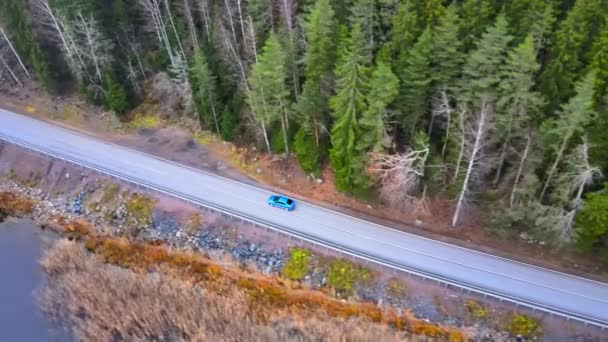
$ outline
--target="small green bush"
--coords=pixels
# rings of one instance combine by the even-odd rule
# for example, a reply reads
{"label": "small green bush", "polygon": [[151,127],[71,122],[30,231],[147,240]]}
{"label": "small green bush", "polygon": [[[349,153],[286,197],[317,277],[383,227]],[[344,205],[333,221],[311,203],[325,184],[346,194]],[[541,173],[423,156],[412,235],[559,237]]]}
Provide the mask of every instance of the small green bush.
{"label": "small green bush", "polygon": [[468,300],[465,305],[467,309],[469,316],[474,319],[484,319],[488,317],[489,312],[487,308],[479,303],[473,300]]}
{"label": "small green bush", "polygon": [[541,323],[537,320],[527,315],[523,314],[518,314],[511,317],[506,328],[508,332],[512,335],[520,335],[525,337],[529,337],[536,333],[541,332]]}
{"label": "small green bush", "polygon": [[371,275],[370,271],[351,262],[343,259],[336,259],[330,266],[328,277],[328,284],[334,288],[338,293],[339,295],[348,296],[352,295],[356,283],[366,281],[370,279]]}
{"label": "small green bush", "polygon": [[289,258],[283,269],[283,274],[288,278],[294,280],[299,280],[303,279],[310,270],[311,252],[308,250],[300,248],[293,248],[290,252]]}
{"label": "small green bush", "polygon": [[134,219],[140,222],[148,224],[151,223],[151,218],[152,212],[154,208],[155,202],[152,198],[144,195],[138,194],[133,194],[128,201],[126,205],[127,210],[132,219]]}

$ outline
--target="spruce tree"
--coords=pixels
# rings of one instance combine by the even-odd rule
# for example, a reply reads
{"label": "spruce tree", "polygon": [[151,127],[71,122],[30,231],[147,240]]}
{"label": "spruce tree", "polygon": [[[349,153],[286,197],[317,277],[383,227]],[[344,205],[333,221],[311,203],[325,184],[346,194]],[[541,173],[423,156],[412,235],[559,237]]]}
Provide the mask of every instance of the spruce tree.
{"label": "spruce tree", "polygon": [[501,74],[499,69],[506,63],[509,45],[513,37],[508,34],[507,22],[503,13],[497,17],[495,22],[482,36],[475,49],[468,58],[463,70],[463,77],[461,81],[460,94],[460,102],[463,104],[471,104],[479,99],[481,95],[495,97],[495,89],[500,81]]}
{"label": "spruce tree", "polygon": [[392,57],[395,61],[396,70],[404,67],[400,64],[404,62],[408,52],[423,30],[420,25],[421,21],[412,0],[405,0],[407,1],[400,2],[395,15],[392,20],[392,28],[390,34],[390,39],[389,43]]}
{"label": "spruce tree", "polygon": [[296,107],[299,114],[300,131],[297,138],[300,143],[294,144],[294,151],[301,163],[309,172],[316,169],[320,161],[320,152],[312,153],[308,147],[312,144],[320,151],[328,123],[329,111],[328,99],[330,91],[335,55],[335,24],[334,13],[329,0],[317,0],[312,10],[303,23],[308,47],[304,56],[305,70],[305,80],[302,93]]}
{"label": "spruce tree", "polygon": [[103,80],[103,84],[105,95],[105,103],[106,107],[114,112],[119,115],[125,112],[127,104],[126,94],[125,90],[120,83],[116,82],[110,74],[106,73]]}
{"label": "spruce tree", "polygon": [[499,143],[500,149],[494,181],[496,186],[502,174],[504,165],[508,160],[507,152],[517,138],[524,140],[528,130],[526,128],[532,125],[533,116],[537,114],[544,103],[540,94],[534,90],[535,86],[535,81],[534,77],[540,68],[536,58],[534,38],[530,34],[523,42],[510,52],[506,64],[501,68],[502,80],[499,85],[498,116],[494,138]]}
{"label": "spruce tree", "polygon": [[601,166],[608,176],[608,79],[608,22],[594,45],[591,67],[596,71],[597,75],[595,90],[595,104],[598,114],[598,119],[587,129],[587,133],[590,139],[590,156],[592,164]]}
{"label": "spruce tree", "polygon": [[494,0],[465,0],[462,5],[461,13],[461,17],[466,19],[463,21],[462,30],[463,40],[466,50],[473,48],[474,44],[488,28],[493,22],[498,12],[498,2]]}
{"label": "spruce tree", "polygon": [[553,112],[558,109],[560,104],[565,103],[570,97],[574,96],[574,85],[584,70],[591,48],[591,43],[598,35],[600,26],[598,23],[602,21],[601,17],[605,11],[605,0],[577,0],[568,13],[566,19],[561,22],[553,37],[548,61],[544,70],[541,75],[541,89],[548,101],[548,112]]}
{"label": "spruce tree", "polygon": [[366,65],[367,61],[364,46],[364,38],[359,25],[355,24],[352,29],[350,35],[341,38],[336,73],[336,95],[330,99],[330,107],[335,121],[331,133],[332,148],[330,152],[331,163],[335,174],[336,188],[342,191],[354,191],[364,189],[367,185],[367,180],[362,168],[362,157],[358,152],[356,145],[361,136],[361,131],[359,120],[367,108],[365,101],[368,85],[369,70]]}
{"label": "spruce tree", "polygon": [[379,25],[378,13],[377,13],[375,0],[354,0],[354,1],[349,18],[352,25],[356,23],[361,27],[365,43],[365,50],[369,60],[372,61],[374,52],[377,44],[377,37],[379,29],[378,25]]}
{"label": "spruce tree", "polygon": [[455,86],[455,82],[460,72],[464,58],[462,48],[462,41],[458,38],[460,21],[457,12],[457,7],[452,3],[446,10],[433,31],[431,58],[431,64],[432,68],[431,75],[434,89],[441,89],[445,88],[453,92]]}
{"label": "spruce tree", "polygon": [[371,76],[369,93],[367,97],[367,109],[362,115],[360,120],[361,132],[361,137],[358,143],[358,148],[362,151],[370,151],[378,152],[389,146],[386,146],[386,131],[385,122],[387,118],[387,108],[396,98],[399,92],[399,79],[394,75],[389,66],[383,63],[378,63],[374,69]]}
{"label": "spruce tree", "polygon": [[429,94],[432,77],[431,70],[432,35],[431,31],[428,27],[420,36],[418,40],[405,57],[405,61],[399,65],[403,67],[397,70],[401,81],[400,109],[402,107],[401,123],[404,130],[412,137],[414,133],[418,128],[428,109],[429,105]]}
{"label": "spruce tree", "polygon": [[203,52],[199,50],[195,50],[192,65],[190,69],[192,89],[197,111],[203,127],[213,128],[218,135],[221,134],[220,123],[221,120],[218,106],[216,85],[216,79],[209,68],[206,58]]}
{"label": "spruce tree", "polygon": [[[271,32],[264,45],[262,53],[259,55],[258,60],[253,66],[249,81],[250,94],[248,95],[249,104],[257,115],[256,119],[265,132],[275,122],[280,121],[283,142],[288,154],[288,134],[287,136],[289,110],[288,97],[289,93],[286,87],[286,57],[276,33]],[[270,144],[266,136],[266,148],[271,151]]]}

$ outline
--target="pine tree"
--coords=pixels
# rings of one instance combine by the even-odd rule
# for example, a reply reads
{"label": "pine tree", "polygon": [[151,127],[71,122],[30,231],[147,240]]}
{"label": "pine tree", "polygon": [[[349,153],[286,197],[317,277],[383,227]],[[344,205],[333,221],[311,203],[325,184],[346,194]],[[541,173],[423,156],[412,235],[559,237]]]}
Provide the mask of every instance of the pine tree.
{"label": "pine tree", "polygon": [[537,114],[544,103],[540,94],[534,90],[535,82],[534,77],[540,68],[539,64],[536,59],[534,40],[530,34],[523,42],[510,52],[506,64],[501,68],[502,80],[499,86],[499,99],[497,104],[499,116],[497,121],[495,138],[501,144],[494,181],[495,186],[501,177],[509,148],[516,138],[524,138],[527,133],[525,128],[531,124],[533,115]]}
{"label": "pine tree", "polygon": [[379,20],[375,0],[354,0],[354,1],[349,18],[352,25],[356,23],[361,27],[365,42],[365,50],[368,57],[369,61],[373,61],[373,54],[376,48],[377,42],[377,37],[379,29]]}
{"label": "pine tree", "polygon": [[374,69],[371,76],[369,93],[367,97],[367,109],[362,115],[360,120],[361,132],[361,137],[358,143],[358,148],[362,151],[368,151],[379,152],[387,147],[385,122],[387,118],[387,108],[396,98],[399,92],[399,79],[394,75],[389,66],[383,63],[379,63]]}
{"label": "pine tree", "polygon": [[335,122],[331,131],[332,148],[330,152],[330,157],[335,176],[336,188],[343,191],[354,191],[367,187],[365,175],[362,169],[362,156],[358,154],[356,147],[357,142],[361,135],[361,131],[359,123],[361,116],[367,109],[365,99],[368,88],[368,75],[369,71],[366,65],[367,60],[364,47],[364,38],[359,25],[355,24],[352,29],[350,35],[341,39],[339,53],[339,61],[335,73],[337,78],[336,93],[330,100],[330,105]]}
{"label": "pine tree", "polygon": [[465,19],[462,26],[463,39],[466,51],[474,46],[474,42],[484,33],[493,22],[498,12],[498,2],[494,0],[465,0],[462,5],[461,14],[460,16]]}
{"label": "pine tree", "polygon": [[584,71],[591,47],[591,43],[598,34],[599,28],[598,21],[602,21],[601,16],[605,11],[605,5],[603,0],[577,0],[568,13],[566,19],[561,22],[554,36],[549,54],[549,59],[541,76],[541,88],[548,101],[548,112],[554,112],[561,104],[574,95],[574,85],[578,78]]}
{"label": "pine tree", "polygon": [[598,114],[597,120],[587,129],[587,133],[590,139],[590,155],[592,164],[601,166],[608,176],[608,133],[608,95],[608,21],[603,30],[595,42],[591,62],[591,67],[597,72],[597,76],[595,88],[595,104]]}
{"label": "pine tree", "polygon": [[[530,34],[534,35],[541,25],[551,25],[554,18],[552,18],[553,8],[554,5],[552,0],[547,1],[543,0],[513,0],[505,5],[506,16],[509,23],[510,32],[514,37],[515,41],[519,43],[525,39]],[[543,28],[542,31],[548,31],[552,28],[549,26]],[[546,22],[548,18],[550,22]]]}
{"label": "pine tree", "polygon": [[443,15],[446,9],[444,5],[445,1],[443,0],[427,0],[422,2],[423,3],[422,16],[423,20],[421,22],[421,27],[428,27],[432,29],[438,24],[440,19]]}
{"label": "pine tree", "polygon": [[577,245],[583,251],[590,252],[595,249],[602,253],[602,257],[608,260],[608,243],[606,238],[608,235],[608,183],[605,183],[603,191],[589,194],[586,199],[585,204],[576,216],[576,224],[578,240]]}
{"label": "pine tree", "polygon": [[215,129],[217,134],[221,134],[220,123],[221,120],[217,100],[216,79],[209,68],[205,55],[199,50],[194,50],[193,62],[190,71],[192,83],[192,90],[194,95],[194,99],[199,117],[203,125]]}
{"label": "pine tree", "polygon": [[595,114],[593,106],[594,89],[596,74],[592,71],[575,85],[576,95],[569,100],[558,113],[558,117],[546,124],[545,132],[553,159],[551,166],[546,175],[545,181],[540,196],[540,200],[542,201],[551,183],[553,177],[559,166],[572,139],[578,134],[582,133],[585,126],[589,123]]}
{"label": "pine tree", "polygon": [[461,104],[470,104],[478,100],[481,95],[486,96],[495,97],[495,91],[500,79],[500,68],[507,61],[508,48],[512,38],[508,33],[507,23],[504,14],[500,14],[497,18],[494,24],[483,34],[476,47],[469,57],[463,69],[464,76],[462,80],[461,89]]}
{"label": "pine tree", "polygon": [[401,119],[402,127],[411,137],[418,128],[421,120],[425,115],[429,107],[429,103],[428,99],[432,77],[431,70],[432,34],[428,27],[421,35],[416,43],[405,58],[405,62],[399,64],[403,67],[397,70],[402,83],[401,86],[400,106],[403,111]]}
{"label": "pine tree", "polygon": [[105,95],[105,103],[107,108],[113,111],[117,114],[121,115],[125,111],[127,104],[126,94],[125,90],[118,82],[114,81],[113,77],[108,73],[104,75],[103,82],[104,89]]}
{"label": "pine tree", "polygon": [[396,70],[401,69],[405,66],[400,64],[405,61],[405,57],[423,30],[420,25],[421,21],[412,0],[407,0],[403,2],[400,2],[396,13],[392,20],[392,28],[390,34],[390,49],[392,57],[396,62],[395,66]]}
{"label": "pine tree", "polygon": [[[276,34],[272,31],[263,47],[263,52],[259,55],[257,63],[254,64],[249,81],[250,92],[249,97],[249,104],[256,113],[258,122],[262,127],[263,131],[267,133],[267,128],[278,120],[280,122],[284,146],[289,154],[288,146],[289,146],[287,133],[288,125],[288,98],[289,93],[286,88],[286,56],[283,50]],[[269,153],[271,150],[267,135],[265,140]]]}
{"label": "pine tree", "polygon": [[[300,117],[301,133],[299,131],[299,143],[294,145],[294,150],[302,165],[317,165],[320,161],[320,153],[312,153],[308,147],[312,144],[319,150],[321,149],[322,141],[326,131],[329,113],[328,99],[330,91],[335,55],[335,24],[334,13],[329,0],[318,0],[304,22],[304,28],[308,47],[304,56],[305,68],[305,80],[302,94],[296,107]],[[311,171],[317,167],[305,167]]]}
{"label": "pine tree", "polygon": [[450,5],[439,19],[438,24],[433,31],[431,58],[432,70],[431,74],[435,89],[441,89],[446,88],[450,90],[454,90],[456,79],[460,72],[464,58],[462,48],[462,43],[458,35],[459,34],[460,20],[457,13],[457,7],[454,5]]}

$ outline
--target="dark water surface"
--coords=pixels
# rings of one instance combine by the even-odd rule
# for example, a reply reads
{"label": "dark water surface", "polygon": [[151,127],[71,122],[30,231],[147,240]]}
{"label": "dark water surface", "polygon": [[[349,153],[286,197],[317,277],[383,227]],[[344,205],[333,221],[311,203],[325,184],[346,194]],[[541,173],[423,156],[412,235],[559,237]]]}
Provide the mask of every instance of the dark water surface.
{"label": "dark water surface", "polygon": [[41,230],[35,227],[33,223],[28,221],[0,223],[0,342],[21,341],[33,342],[42,341],[63,341],[70,340],[51,329],[50,325],[41,312],[37,304],[36,291],[42,284],[43,276],[39,261],[43,251],[43,238]]}

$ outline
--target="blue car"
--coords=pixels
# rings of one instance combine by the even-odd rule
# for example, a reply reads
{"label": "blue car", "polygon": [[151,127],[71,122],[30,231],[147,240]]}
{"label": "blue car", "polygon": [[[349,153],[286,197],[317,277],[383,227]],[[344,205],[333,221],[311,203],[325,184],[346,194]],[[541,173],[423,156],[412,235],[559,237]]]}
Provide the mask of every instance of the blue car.
{"label": "blue car", "polygon": [[296,205],[295,201],[287,197],[283,196],[275,195],[273,195],[269,197],[268,201],[268,205],[281,209],[289,211],[291,211],[295,209]]}

